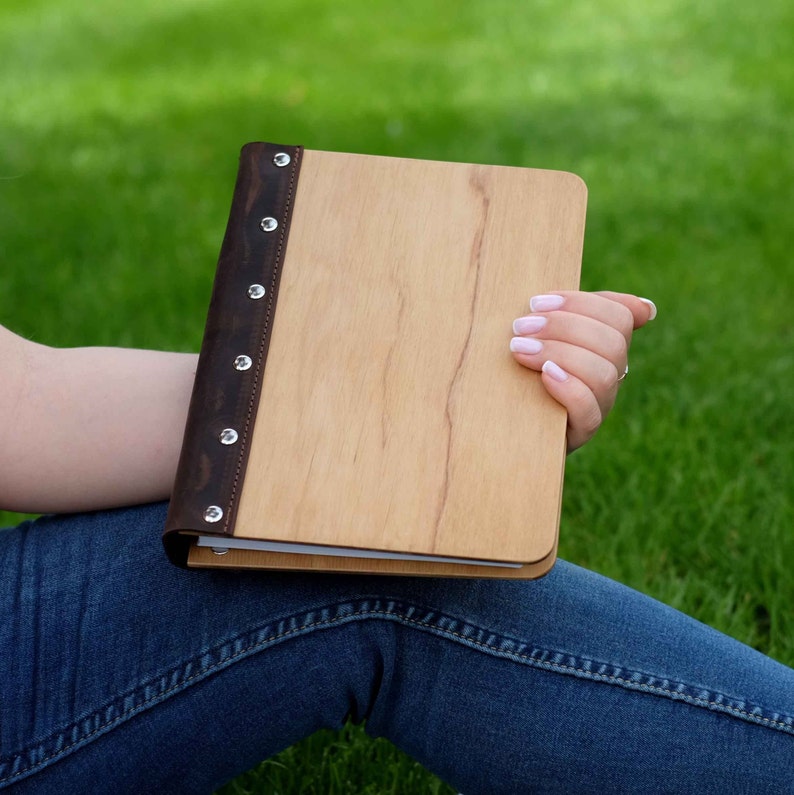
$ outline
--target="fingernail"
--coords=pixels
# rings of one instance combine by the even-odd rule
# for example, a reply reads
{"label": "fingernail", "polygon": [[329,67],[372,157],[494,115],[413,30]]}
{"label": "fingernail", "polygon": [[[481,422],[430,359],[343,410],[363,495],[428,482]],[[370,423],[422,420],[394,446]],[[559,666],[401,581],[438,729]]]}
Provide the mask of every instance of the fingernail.
{"label": "fingernail", "polygon": [[517,318],[513,323],[513,333],[517,335],[532,334],[541,330],[547,324],[547,317],[536,315]]}
{"label": "fingernail", "polygon": [[510,344],[510,350],[515,353],[536,354],[540,352],[543,348],[543,344],[538,340],[532,338],[520,337],[512,337]]}
{"label": "fingernail", "polygon": [[655,319],[657,315],[657,308],[654,302],[649,299],[640,297],[639,301],[640,299],[644,303],[649,307],[650,311],[649,321]]}
{"label": "fingernail", "polygon": [[530,308],[532,312],[549,311],[559,309],[563,304],[565,300],[563,296],[555,295],[540,295],[530,298]]}
{"label": "fingernail", "polygon": [[553,362],[548,359],[542,366],[542,371],[548,374],[553,379],[559,382],[564,382],[568,380],[569,376],[563,369]]}

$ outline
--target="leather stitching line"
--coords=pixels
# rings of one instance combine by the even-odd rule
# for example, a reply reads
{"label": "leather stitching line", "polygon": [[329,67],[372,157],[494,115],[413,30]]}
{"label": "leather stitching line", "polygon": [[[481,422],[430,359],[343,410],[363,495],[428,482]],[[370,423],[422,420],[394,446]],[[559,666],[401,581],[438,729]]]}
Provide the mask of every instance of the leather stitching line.
{"label": "leather stitching line", "polygon": [[223,533],[228,533],[232,514],[231,509],[235,500],[246,454],[255,405],[254,398],[257,394],[257,390],[262,369],[268,329],[270,324],[274,302],[275,285],[280,267],[282,254],[295,184],[295,178],[299,165],[301,149],[297,147],[290,171],[290,178],[288,190],[280,225],[281,230],[272,273],[270,288],[268,292],[265,320],[260,338],[260,342],[247,411],[245,423],[240,443],[240,450],[226,513],[227,517]]}

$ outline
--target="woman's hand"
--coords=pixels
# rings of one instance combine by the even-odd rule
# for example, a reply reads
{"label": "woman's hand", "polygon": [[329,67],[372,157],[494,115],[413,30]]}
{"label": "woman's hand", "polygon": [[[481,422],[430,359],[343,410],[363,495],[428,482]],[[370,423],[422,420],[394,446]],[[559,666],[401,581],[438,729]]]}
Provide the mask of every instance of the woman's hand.
{"label": "woman's hand", "polygon": [[619,386],[628,371],[628,352],[633,331],[656,317],[656,308],[652,301],[631,295],[605,291],[594,293],[563,291],[533,297],[530,301],[530,314],[514,321],[510,347],[516,360],[525,367],[542,372],[542,382],[549,393],[568,410],[568,453],[581,446],[593,436],[614,404]]}

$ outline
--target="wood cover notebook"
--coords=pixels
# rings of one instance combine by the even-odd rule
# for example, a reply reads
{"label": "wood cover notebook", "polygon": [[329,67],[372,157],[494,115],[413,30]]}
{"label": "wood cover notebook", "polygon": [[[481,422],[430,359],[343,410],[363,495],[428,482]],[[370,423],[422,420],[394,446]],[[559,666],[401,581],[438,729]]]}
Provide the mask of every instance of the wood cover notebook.
{"label": "wood cover notebook", "polygon": [[541,576],[552,566],[556,552],[565,452],[566,412],[543,390],[539,375],[516,364],[509,351],[512,319],[528,312],[528,297],[548,290],[578,288],[587,192],[580,178],[564,172],[310,151],[299,147],[254,143],[243,148],[227,231],[222,245],[164,542],[170,558],[179,565],[518,578]]}

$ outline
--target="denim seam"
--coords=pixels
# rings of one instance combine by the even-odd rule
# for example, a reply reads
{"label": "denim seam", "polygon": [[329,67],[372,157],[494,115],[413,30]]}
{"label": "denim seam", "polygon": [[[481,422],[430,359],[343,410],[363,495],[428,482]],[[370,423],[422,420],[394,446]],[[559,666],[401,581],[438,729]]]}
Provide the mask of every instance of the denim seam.
{"label": "denim seam", "polygon": [[[372,609],[364,609],[301,625],[269,636],[245,647],[205,667],[161,692],[130,708],[66,746],[59,748],[37,762],[0,779],[0,785],[28,775],[120,724],[200,680],[204,679],[240,660],[284,640],[317,628],[328,628],[369,618],[377,618],[417,627],[440,637],[462,642],[466,645],[497,657],[518,661],[536,668],[623,687],[627,689],[661,696],[718,712],[787,733],[794,734],[794,718],[790,723],[755,714],[744,709],[717,701],[698,697],[674,689],[631,680],[624,677],[593,672],[584,667],[584,660],[578,657],[579,666],[539,659],[546,654],[560,654],[539,649],[530,654],[508,651],[431,622],[418,620],[404,614],[412,609],[427,610],[414,605],[405,605],[409,609],[401,612]],[[135,693],[148,688],[156,681],[173,675],[176,669],[149,680],[129,693],[71,724],[71,728],[95,715],[112,708],[114,702],[129,700]],[[70,733],[68,726],[51,739],[19,752],[6,761],[13,770],[14,761],[33,750],[42,749]],[[222,648],[234,643],[236,639],[230,639],[208,651],[198,654],[193,660],[220,652]],[[445,617],[453,624],[463,624],[476,632],[487,631],[462,621]],[[322,611],[339,609],[350,604],[349,602],[326,607]],[[253,629],[236,638],[258,634],[261,630]],[[192,664],[188,662],[178,667],[182,669]],[[380,598],[376,601],[393,601],[386,598]],[[645,678],[653,678],[646,674],[639,674]],[[290,619],[283,619],[277,623],[283,623]],[[678,682],[681,687],[692,688]],[[434,615],[444,615],[433,610]]]}
{"label": "denim seam", "polygon": [[[585,668],[542,660],[535,654],[522,654],[498,649],[457,632],[405,617],[386,613],[385,615],[402,623],[412,623],[444,636],[453,636],[460,639],[467,645],[475,646],[495,656],[522,661],[534,667],[615,685],[628,689],[659,695],[715,711],[723,712],[742,719],[788,733],[794,734],[794,720],[790,723],[754,714],[744,709],[712,700],[696,697],[671,688],[666,688],[636,681],[619,676],[594,673]],[[684,687],[692,687],[681,683],[677,683]],[[650,675],[641,674],[644,678]],[[571,657],[575,655],[565,655]]]}

